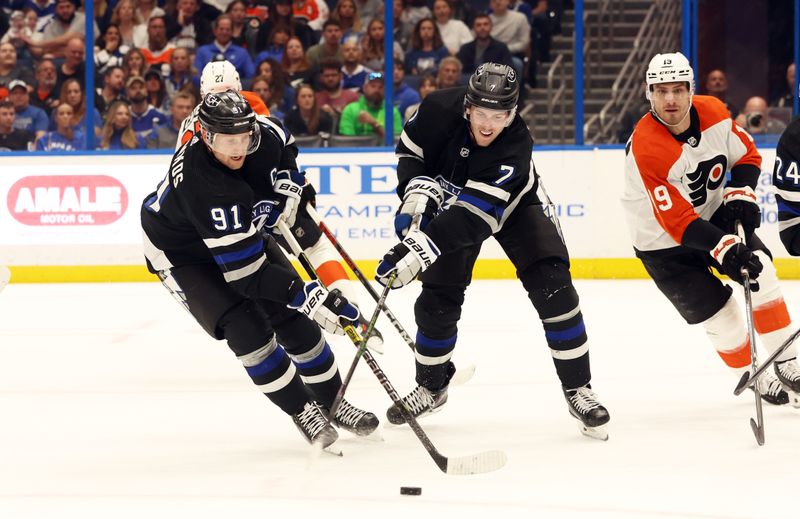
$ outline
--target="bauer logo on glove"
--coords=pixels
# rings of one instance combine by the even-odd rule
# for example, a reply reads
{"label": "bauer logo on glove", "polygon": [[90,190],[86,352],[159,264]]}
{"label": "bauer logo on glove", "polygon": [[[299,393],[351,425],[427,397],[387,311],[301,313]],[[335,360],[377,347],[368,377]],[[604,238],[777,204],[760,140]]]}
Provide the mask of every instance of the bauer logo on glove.
{"label": "bauer logo on glove", "polygon": [[377,267],[376,280],[385,286],[393,273],[397,276],[391,286],[393,289],[401,287],[409,283],[436,261],[440,254],[439,249],[428,236],[418,230],[411,230],[399,244],[394,246],[383,258]]}
{"label": "bauer logo on glove", "polygon": [[[290,289],[290,300],[287,306],[304,314],[315,322],[327,332],[342,335],[344,334],[343,326],[352,325],[357,321],[360,314],[358,309],[342,296],[340,291],[336,289],[329,292],[320,282],[315,280],[305,284],[298,288],[293,285]],[[298,279],[297,286],[301,283]]]}

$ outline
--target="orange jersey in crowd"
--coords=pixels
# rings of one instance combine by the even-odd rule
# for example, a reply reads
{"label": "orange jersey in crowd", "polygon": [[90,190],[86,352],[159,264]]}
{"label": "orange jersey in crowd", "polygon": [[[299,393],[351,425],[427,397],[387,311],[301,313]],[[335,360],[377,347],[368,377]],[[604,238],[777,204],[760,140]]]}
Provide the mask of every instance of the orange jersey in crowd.
{"label": "orange jersey in crowd", "polygon": [[[179,137],[176,145],[176,149],[190,140],[195,134],[199,134],[200,130],[200,125],[198,115],[200,104],[193,111],[191,115],[184,120],[178,133]],[[270,115],[269,110],[260,97],[256,93],[243,90],[239,92],[248,103],[257,115],[266,117]]]}
{"label": "orange jersey in crowd", "polygon": [[699,138],[689,137],[686,142],[680,141],[649,112],[638,123],[626,147],[625,190],[622,201],[635,248],[641,251],[658,250],[674,247],[680,244],[686,227],[697,218],[708,220],[721,205],[726,172],[736,165],[750,164],[760,168],[761,158],[750,135],[732,120],[726,107],[716,97],[693,96],[692,105],[699,119]]}

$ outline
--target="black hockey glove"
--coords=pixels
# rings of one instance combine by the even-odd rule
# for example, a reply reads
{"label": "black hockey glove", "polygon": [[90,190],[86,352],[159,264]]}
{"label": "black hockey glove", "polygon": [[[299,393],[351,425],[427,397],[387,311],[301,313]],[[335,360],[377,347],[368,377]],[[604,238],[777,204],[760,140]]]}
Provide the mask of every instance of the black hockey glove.
{"label": "black hockey glove", "polygon": [[406,236],[399,244],[394,246],[383,258],[376,269],[376,280],[385,287],[392,273],[396,272],[397,276],[392,284],[392,288],[399,288],[409,283],[430,266],[440,256],[440,251],[427,235],[417,229],[408,232]]}
{"label": "black hockey glove", "polygon": [[329,292],[320,282],[315,280],[304,284],[300,281],[295,282],[290,289],[290,301],[287,306],[300,312],[316,322],[321,328],[330,333],[344,335],[343,326],[356,324],[359,317],[359,310],[340,294],[342,293],[337,288]]}
{"label": "black hockey glove", "polygon": [[294,226],[295,221],[301,198],[303,187],[306,183],[305,175],[297,171],[284,170],[278,171],[272,170],[271,177],[274,192],[281,198],[282,206],[281,215],[289,227]]}
{"label": "black hockey glove", "polygon": [[732,234],[737,234],[736,223],[737,221],[741,222],[743,228],[746,236],[750,236],[760,225],[761,221],[761,212],[758,204],[756,195],[752,188],[747,187],[726,187],[723,191],[723,203],[724,201],[723,217],[725,224],[725,231]]}
{"label": "black hockey glove", "polygon": [[743,284],[744,280],[742,273],[742,269],[746,269],[749,273],[751,290],[755,292],[760,288],[757,279],[763,268],[761,261],[755,254],[753,250],[747,247],[738,236],[730,234],[724,236],[717,245],[711,252],[712,257],[720,264],[722,272],[739,284]]}
{"label": "black hockey glove", "polygon": [[316,191],[314,187],[310,182],[306,181],[306,183],[303,187],[300,203],[300,207],[303,208],[309,203],[313,208],[316,208]]}
{"label": "black hockey glove", "polygon": [[407,234],[415,216],[421,215],[419,229],[424,230],[428,223],[435,217],[443,202],[444,193],[440,185],[434,179],[424,176],[412,178],[406,186],[402,202],[395,216],[394,224],[397,237],[402,240]]}

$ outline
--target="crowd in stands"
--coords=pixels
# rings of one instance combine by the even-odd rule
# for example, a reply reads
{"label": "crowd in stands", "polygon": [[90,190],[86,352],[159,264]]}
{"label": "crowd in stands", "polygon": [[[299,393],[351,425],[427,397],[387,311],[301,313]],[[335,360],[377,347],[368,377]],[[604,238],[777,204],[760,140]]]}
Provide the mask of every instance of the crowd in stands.
{"label": "crowd in stands", "polygon": [[[199,100],[199,74],[207,63],[225,58],[238,69],[244,89],[255,92],[295,135],[335,134],[353,136],[384,135],[384,0],[99,0],[94,3],[93,29],[94,95],[86,98],[86,17],[80,0],[0,0],[0,150],[84,150],[91,135],[96,149],[170,149],[182,119]],[[394,0],[393,87],[395,134],[429,91],[461,85],[480,63],[490,60],[515,66],[522,75],[529,63],[548,58],[541,17],[547,17],[548,5],[561,6],[561,0]],[[87,132],[89,118],[94,126]]]}

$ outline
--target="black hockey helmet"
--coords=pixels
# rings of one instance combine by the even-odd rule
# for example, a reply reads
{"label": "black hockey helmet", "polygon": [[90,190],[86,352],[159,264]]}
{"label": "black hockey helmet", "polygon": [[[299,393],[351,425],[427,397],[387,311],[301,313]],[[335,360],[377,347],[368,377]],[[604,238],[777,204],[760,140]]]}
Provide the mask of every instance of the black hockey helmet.
{"label": "black hockey helmet", "polygon": [[237,91],[229,90],[224,92],[207,94],[203,99],[198,112],[198,117],[204,142],[212,149],[226,155],[238,155],[240,151],[250,154],[258,148],[261,134],[255,114],[247,101]]}
{"label": "black hockey helmet", "polygon": [[520,88],[517,72],[511,66],[490,62],[480,65],[470,78],[465,99],[465,106],[470,105],[495,110],[515,110],[519,96]]}

